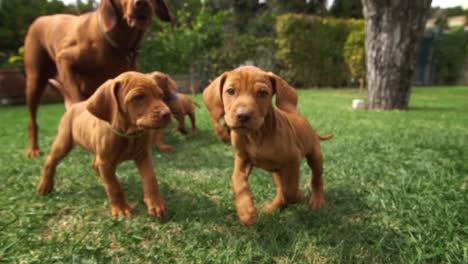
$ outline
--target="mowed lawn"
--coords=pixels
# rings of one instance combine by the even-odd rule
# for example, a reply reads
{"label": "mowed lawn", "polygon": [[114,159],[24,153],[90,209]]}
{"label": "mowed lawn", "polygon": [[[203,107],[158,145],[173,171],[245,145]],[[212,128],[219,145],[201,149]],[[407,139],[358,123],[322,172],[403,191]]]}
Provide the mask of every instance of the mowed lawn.
{"label": "mowed lawn", "polygon": [[[351,100],[360,96],[357,90],[299,90],[299,110],[320,134],[334,133],[336,137],[323,143],[326,207],[318,211],[309,211],[306,202],[269,215],[262,213],[254,226],[244,227],[237,219],[230,184],[233,162],[233,149],[213,136],[207,110],[203,106],[197,109],[199,135],[191,138],[167,132],[166,141],[178,149],[173,153],[153,152],[155,168],[162,194],[168,205],[168,214],[161,221],[149,216],[143,203],[141,179],[133,162],[122,163],[118,169],[118,178],[122,181],[128,200],[134,208],[134,215],[127,219],[112,219],[109,202],[100,179],[90,167],[92,155],[77,147],[57,168],[55,191],[43,197],[35,191],[46,156],[30,160],[25,158],[28,115],[25,106],[0,107],[0,262],[15,263],[48,263],[52,262],[87,263],[396,263],[468,263],[468,87],[440,87],[436,88],[414,88],[409,111],[377,112],[351,109]],[[54,138],[64,106],[59,105],[41,105],[39,117],[41,147],[47,153]],[[259,210],[276,195],[272,175],[255,168],[249,180]],[[309,197],[311,172],[304,161],[301,167],[301,185]],[[201,95],[194,98],[201,103]]]}

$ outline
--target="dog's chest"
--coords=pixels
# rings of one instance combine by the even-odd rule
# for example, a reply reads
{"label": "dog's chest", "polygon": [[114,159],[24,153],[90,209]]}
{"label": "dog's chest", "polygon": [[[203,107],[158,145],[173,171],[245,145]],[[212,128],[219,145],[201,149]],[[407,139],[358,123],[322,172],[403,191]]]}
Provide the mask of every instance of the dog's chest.
{"label": "dog's chest", "polygon": [[261,168],[270,172],[275,172],[279,170],[283,167],[285,162],[286,162],[295,156],[293,152],[282,144],[264,144],[260,145],[252,144],[246,147],[246,153],[251,163],[255,166]]}

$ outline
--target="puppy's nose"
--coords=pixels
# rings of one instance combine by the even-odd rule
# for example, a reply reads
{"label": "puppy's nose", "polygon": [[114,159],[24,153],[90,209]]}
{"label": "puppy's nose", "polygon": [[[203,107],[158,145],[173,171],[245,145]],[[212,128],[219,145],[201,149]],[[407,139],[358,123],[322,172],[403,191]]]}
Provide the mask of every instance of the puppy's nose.
{"label": "puppy's nose", "polygon": [[145,8],[149,7],[149,4],[147,0],[135,0],[135,6],[139,8]]}
{"label": "puppy's nose", "polygon": [[158,113],[161,118],[165,119],[169,119],[171,117],[171,113],[169,109],[160,109]]}
{"label": "puppy's nose", "polygon": [[251,115],[252,115],[250,110],[243,108],[241,108],[236,111],[236,119],[240,122],[244,123],[248,121],[251,117]]}

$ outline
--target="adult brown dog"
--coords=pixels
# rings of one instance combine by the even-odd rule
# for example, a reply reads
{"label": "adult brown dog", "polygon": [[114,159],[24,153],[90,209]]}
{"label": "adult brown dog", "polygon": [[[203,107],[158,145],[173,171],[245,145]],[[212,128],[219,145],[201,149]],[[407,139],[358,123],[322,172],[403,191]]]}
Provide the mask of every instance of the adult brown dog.
{"label": "adult brown dog", "polygon": [[235,163],[232,178],[232,185],[238,217],[243,224],[250,225],[255,222],[258,214],[254,205],[253,196],[249,188],[247,180],[254,165],[272,173],[277,189],[275,199],[267,206],[266,211],[270,212],[285,205],[300,202],[305,198],[303,192],[299,187],[300,162],[304,155],[313,172],[312,187],[312,193],[309,203],[309,209],[318,209],[324,205],[324,196],[322,174],[322,157],[320,145],[320,140],[330,139],[334,135],[319,136],[311,127],[307,120],[295,111],[284,111],[272,105],[272,99],[275,94],[281,102],[281,84],[285,81],[279,76],[248,67],[242,67],[223,74],[216,79],[212,84],[219,92],[219,96],[214,103],[223,106],[225,123],[231,130],[231,140],[235,150]]}
{"label": "adult brown dog", "polygon": [[134,160],[143,179],[144,200],[147,206],[148,213],[157,217],[162,217],[166,209],[165,203],[161,196],[153,167],[151,152],[149,147],[152,140],[154,129],[162,129],[170,123],[171,119],[170,109],[162,101],[163,95],[162,91],[153,80],[142,74],[134,72],[127,72],[102,84],[97,90],[87,101],[74,104],[67,110],[61,119],[57,135],[45,164],[37,191],[42,194],[52,192],[54,185],[55,169],[59,161],[69,153],[74,145],[79,145],[96,155],[91,165],[103,179],[107,194],[112,206],[112,215],[117,216],[130,216],[131,208],[127,203],[120,184],[115,175],[117,165],[126,160]]}
{"label": "adult brown dog", "polygon": [[[225,113],[221,102],[219,99],[221,95],[217,82],[211,82],[209,86],[203,91],[203,100],[210,114],[211,120],[214,126],[214,134],[220,137],[225,142],[230,142],[229,130],[227,126],[220,124],[220,121],[223,117]],[[277,77],[276,107],[284,111],[291,112],[295,112],[298,100],[297,94],[294,88],[289,85],[286,81],[279,77]],[[238,68],[247,71],[260,74],[266,73],[262,70],[254,66],[244,66]]]}
{"label": "adult brown dog", "polygon": [[[177,93],[176,90],[177,86],[174,80],[168,75],[164,73],[158,71],[154,71],[154,72],[147,74],[157,82],[164,92],[165,96],[164,101],[169,107],[173,115],[178,121],[178,125],[172,131],[178,131],[183,134],[187,134],[185,123],[185,116],[188,115],[190,119],[191,123],[191,135],[196,135],[197,133],[195,111],[195,106],[198,106],[198,104],[190,99],[191,98],[181,93]],[[163,143],[164,132],[162,130],[157,136],[155,143],[158,150],[167,152],[168,151],[174,151],[174,147]]]}
{"label": "adult brown dog", "polygon": [[145,31],[151,23],[154,14],[164,21],[172,21],[172,17],[163,0],[101,0],[97,11],[77,16],[60,14],[40,17],[33,22],[29,29],[25,39],[25,44],[24,62],[27,78],[26,99],[30,115],[29,128],[29,144],[26,155],[30,158],[41,154],[38,143],[38,128],[36,120],[37,110],[39,102],[49,78],[54,78],[56,74],[66,89],[61,90],[67,107],[74,103],[84,100],[91,96],[98,87],[107,80],[114,77],[123,72],[136,69],[136,57]]}

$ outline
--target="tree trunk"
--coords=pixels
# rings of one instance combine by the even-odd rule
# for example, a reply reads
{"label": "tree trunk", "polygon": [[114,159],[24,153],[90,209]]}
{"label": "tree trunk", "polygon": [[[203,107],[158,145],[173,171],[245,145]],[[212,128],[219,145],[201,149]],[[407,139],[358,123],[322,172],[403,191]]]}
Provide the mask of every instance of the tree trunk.
{"label": "tree trunk", "polygon": [[366,52],[368,96],[366,102],[367,109],[382,109],[386,110],[397,109],[407,110],[411,91],[411,85],[416,59],[417,50],[423,31],[432,0],[362,0],[364,15],[366,22]]}

